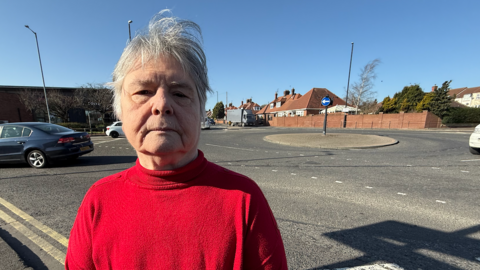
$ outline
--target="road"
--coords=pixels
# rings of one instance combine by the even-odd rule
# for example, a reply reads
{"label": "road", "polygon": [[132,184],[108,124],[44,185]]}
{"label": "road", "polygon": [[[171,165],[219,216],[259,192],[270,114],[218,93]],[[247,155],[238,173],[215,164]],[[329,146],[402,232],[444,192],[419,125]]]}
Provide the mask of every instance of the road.
{"label": "road", "polygon": [[[329,132],[343,133],[372,134],[391,137],[399,141],[396,145],[379,148],[356,150],[335,150],[302,148],[273,144],[262,140],[265,136],[273,134],[319,132],[319,130],[263,127],[225,130],[217,125],[210,130],[202,131],[199,147],[210,161],[248,176],[256,181],[265,193],[279,225],[285,245],[289,269],[330,269],[378,263],[394,263],[405,269],[480,269],[480,159],[468,152],[468,133],[395,130],[333,130]],[[80,158],[74,163],[66,163],[42,170],[36,170],[23,165],[0,165],[0,210],[16,221],[8,224],[0,218],[0,235],[19,255],[26,265],[36,269],[62,269],[61,257],[66,251],[66,245],[61,242],[68,238],[77,210],[86,191],[96,180],[132,166],[137,158],[125,138],[94,137],[96,149],[90,154]],[[22,225],[34,235],[26,236],[14,228],[17,223]],[[43,239],[45,243],[35,244],[32,239]]]}

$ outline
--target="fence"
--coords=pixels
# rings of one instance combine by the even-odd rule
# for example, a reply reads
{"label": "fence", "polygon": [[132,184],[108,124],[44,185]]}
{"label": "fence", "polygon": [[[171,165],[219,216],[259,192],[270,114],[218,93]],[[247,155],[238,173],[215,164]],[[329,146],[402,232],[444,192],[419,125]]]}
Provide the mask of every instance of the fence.
{"label": "fence", "polygon": [[[422,113],[406,113],[402,112],[398,114],[384,114],[382,113],[374,115],[347,115],[340,113],[329,114],[327,120],[327,128],[340,128],[344,127],[344,122],[346,121],[345,127],[354,129],[359,128],[363,129],[367,128],[374,129],[414,129],[437,128],[441,128],[441,119],[432,113],[424,110]],[[290,117],[272,117],[272,119],[266,121],[266,125],[282,127],[302,127],[323,128],[323,124],[325,115],[296,116]]]}

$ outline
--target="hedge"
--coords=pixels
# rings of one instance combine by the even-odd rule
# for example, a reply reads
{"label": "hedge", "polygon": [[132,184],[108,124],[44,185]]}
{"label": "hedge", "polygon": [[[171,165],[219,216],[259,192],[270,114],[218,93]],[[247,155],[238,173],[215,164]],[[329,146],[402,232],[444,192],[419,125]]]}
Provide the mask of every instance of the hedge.
{"label": "hedge", "polygon": [[480,108],[450,108],[449,114],[443,118],[442,122],[443,124],[462,123],[480,123]]}

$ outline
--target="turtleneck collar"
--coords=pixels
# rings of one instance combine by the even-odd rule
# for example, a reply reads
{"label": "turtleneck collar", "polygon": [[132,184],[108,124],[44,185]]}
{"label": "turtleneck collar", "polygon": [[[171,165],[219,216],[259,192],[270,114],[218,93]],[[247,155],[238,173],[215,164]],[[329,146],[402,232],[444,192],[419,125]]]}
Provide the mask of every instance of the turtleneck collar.
{"label": "turtleneck collar", "polygon": [[162,171],[150,170],[143,167],[137,158],[135,166],[130,169],[126,176],[128,180],[137,185],[144,188],[159,189],[174,189],[187,187],[193,184],[196,177],[204,170],[207,165],[207,162],[202,151],[198,150],[198,155],[196,159],[183,167],[172,170]]}

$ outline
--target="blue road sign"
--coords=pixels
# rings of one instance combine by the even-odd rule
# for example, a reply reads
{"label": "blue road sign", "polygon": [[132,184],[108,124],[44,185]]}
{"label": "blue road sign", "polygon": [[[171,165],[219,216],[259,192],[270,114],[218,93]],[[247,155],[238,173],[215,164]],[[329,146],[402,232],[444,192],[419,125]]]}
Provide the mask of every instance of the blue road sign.
{"label": "blue road sign", "polygon": [[331,102],[331,99],[329,97],[325,97],[321,100],[321,104],[326,107],[327,106],[329,106]]}

